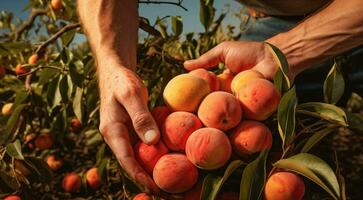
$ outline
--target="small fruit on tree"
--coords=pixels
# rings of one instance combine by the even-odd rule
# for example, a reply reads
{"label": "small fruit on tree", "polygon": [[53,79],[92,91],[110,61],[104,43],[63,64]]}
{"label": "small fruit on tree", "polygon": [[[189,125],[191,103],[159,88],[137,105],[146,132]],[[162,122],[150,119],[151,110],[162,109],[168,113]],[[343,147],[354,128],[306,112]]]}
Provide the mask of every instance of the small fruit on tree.
{"label": "small fruit on tree", "polygon": [[186,191],[192,188],[197,181],[198,177],[198,171],[196,167],[189,161],[185,155],[181,154],[174,153],[172,154],[167,154],[161,157],[158,162],[157,162],[153,171],[153,177],[155,182],[158,187],[167,192],[172,193],[181,193]]}
{"label": "small fruit on tree", "polygon": [[176,111],[180,111],[195,112],[203,98],[210,92],[209,84],[204,80],[200,78],[190,74],[182,74],[175,77],[169,81],[165,88],[163,93],[164,101],[172,110]]}
{"label": "small fruit on tree", "polygon": [[5,196],[4,200],[21,200],[21,198],[19,196],[15,195],[11,195],[6,197]]}
{"label": "small fruit on tree", "polygon": [[203,68],[198,68],[200,69],[196,69],[189,72],[189,74],[191,74],[203,79],[204,80],[208,83],[211,90],[211,91],[215,91],[219,90],[220,86],[220,82],[219,81],[214,73],[210,72]]}
{"label": "small fruit on tree", "polygon": [[135,156],[138,161],[143,168],[150,174],[152,174],[154,168],[156,163],[161,157],[169,152],[168,148],[167,148],[161,140],[157,144],[153,145],[149,145],[142,143],[144,142],[139,141],[135,146]]}
{"label": "small fruit on tree", "polygon": [[247,81],[254,79],[264,79],[265,77],[259,72],[255,70],[249,69],[251,70],[246,70],[239,73],[234,77],[231,83],[231,89],[234,94],[236,94],[243,85],[245,85]]}
{"label": "small fruit on tree", "polygon": [[234,77],[233,73],[229,72],[231,71],[227,69],[225,69],[221,74],[217,75],[217,77],[220,83],[220,90],[223,91],[227,92],[232,93],[231,88],[231,83]]}
{"label": "small fruit on tree", "polygon": [[211,93],[204,98],[199,107],[198,112],[198,116],[205,126],[220,129],[218,130],[226,131],[238,125],[242,117],[242,112],[241,108],[240,103],[237,98],[235,98],[232,94],[222,91],[217,91]]}
{"label": "small fruit on tree", "polygon": [[167,117],[171,112],[169,108],[166,106],[155,106],[151,111],[151,113],[160,130],[161,130],[162,126],[163,126],[164,122]]}
{"label": "small fruit on tree", "polygon": [[63,7],[62,0],[52,0],[51,2],[51,6],[54,11],[58,11],[62,9],[63,9]]}
{"label": "small fruit on tree", "polygon": [[42,150],[48,149],[51,148],[54,142],[52,137],[49,132],[44,132],[39,135],[38,135],[34,141],[35,146],[39,149]]}
{"label": "small fruit on tree", "polygon": [[5,67],[1,65],[0,66],[0,79],[1,79],[5,76],[6,70],[5,72]]}
{"label": "small fruit on tree", "polygon": [[178,111],[170,114],[165,120],[164,124],[162,128],[162,139],[169,149],[173,150],[174,151],[184,151],[185,149],[186,142],[189,136],[196,130],[202,127],[202,124],[198,117],[192,113],[182,111]]}
{"label": "small fruit on tree", "polygon": [[53,155],[49,155],[46,160],[47,165],[48,163],[49,168],[53,170],[54,171],[56,171],[60,169],[63,165],[63,160],[58,158],[57,156]]}
{"label": "small fruit on tree", "polygon": [[18,64],[15,69],[16,76],[17,75],[22,75],[30,71],[27,69],[27,68],[20,64]]}
{"label": "small fruit on tree", "polygon": [[73,172],[66,174],[63,179],[62,184],[62,188],[65,190],[63,191],[69,192],[71,193],[76,192],[80,189],[82,181],[80,176],[74,172]]}
{"label": "small fruit on tree", "polygon": [[28,59],[28,64],[37,64],[38,60],[38,54],[35,54],[31,55]]}
{"label": "small fruit on tree", "polygon": [[133,200],[152,200],[152,197],[145,193],[140,193],[138,194],[133,197]]}
{"label": "small fruit on tree", "polygon": [[26,177],[30,175],[31,173],[31,172],[26,166],[23,162],[24,161],[19,160],[15,160],[14,163],[14,168],[24,176]]}
{"label": "small fruit on tree", "polygon": [[75,118],[73,118],[72,120],[71,118],[70,125],[70,129],[71,131],[76,133],[80,131],[82,127],[82,125],[79,119]]}
{"label": "small fruit on tree", "polygon": [[101,184],[102,184],[102,180],[97,167],[94,167],[90,169],[86,172],[86,181],[89,187],[93,188],[91,189],[96,189],[100,188]]}
{"label": "small fruit on tree", "polygon": [[212,170],[223,166],[229,159],[231,155],[232,150],[231,149],[231,145],[227,136],[221,131],[217,129],[213,128],[201,128],[192,133],[188,139],[186,145],[186,156],[193,164],[202,169]]}
{"label": "small fruit on tree", "polygon": [[34,149],[35,146],[34,145],[33,141],[36,137],[36,135],[32,133],[25,135],[24,140],[25,144],[27,145],[29,149]]}
{"label": "small fruit on tree", "polygon": [[12,112],[13,103],[7,103],[3,105],[2,110],[1,110],[3,115],[5,116],[9,116]]}
{"label": "small fruit on tree", "polygon": [[279,172],[275,173],[270,177],[268,179],[265,186],[265,196],[266,200],[300,200],[303,198],[305,190],[305,186],[303,180],[297,175],[291,172]]}

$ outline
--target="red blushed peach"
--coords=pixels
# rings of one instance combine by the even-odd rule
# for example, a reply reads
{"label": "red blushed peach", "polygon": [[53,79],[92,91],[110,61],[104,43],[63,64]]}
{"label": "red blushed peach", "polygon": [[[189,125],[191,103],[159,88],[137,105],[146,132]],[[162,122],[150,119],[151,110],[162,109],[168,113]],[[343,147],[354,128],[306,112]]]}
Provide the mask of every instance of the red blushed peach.
{"label": "red blushed peach", "polygon": [[261,121],[266,119],[274,112],[275,112],[278,106],[281,96],[275,87],[273,83],[265,79],[253,79],[246,82],[240,89],[237,94],[237,97],[241,102],[244,115],[247,119],[251,119]]}
{"label": "red blushed peach", "polygon": [[51,0],[51,6],[53,10],[58,11],[62,9],[63,9],[63,5],[62,0]]}
{"label": "red blushed peach", "polygon": [[216,169],[223,166],[229,159],[231,155],[231,145],[227,136],[221,131],[217,129],[213,128],[201,128],[192,133],[188,139],[186,145],[186,153],[187,157],[193,164],[202,169],[211,170]]}
{"label": "red blushed peach", "polygon": [[16,76],[17,75],[22,75],[29,72],[29,70],[27,68],[20,64],[18,64],[15,69]]}
{"label": "red blushed peach", "polygon": [[8,103],[4,104],[1,111],[4,116],[8,116],[11,115],[13,108],[13,103]]}
{"label": "red blushed peach", "polygon": [[48,133],[40,133],[42,134],[38,135],[34,141],[35,146],[39,149],[41,150],[50,149],[52,146],[54,142],[52,136]]}
{"label": "red blushed peach", "polygon": [[231,89],[234,94],[236,94],[243,85],[246,84],[247,81],[254,79],[260,79],[260,78],[264,79],[265,77],[259,72],[255,70],[249,69],[251,70],[246,70],[239,73],[234,77],[231,83]]}
{"label": "red blushed peach", "polygon": [[86,181],[89,187],[96,190],[96,189],[100,188],[102,184],[102,180],[97,167],[92,167],[94,168],[90,168],[86,173]]}
{"label": "red blushed peach", "polygon": [[211,72],[210,72],[203,68],[198,68],[200,69],[196,69],[189,72],[189,74],[191,74],[203,79],[204,80],[208,83],[211,90],[211,91],[215,91],[219,90],[220,86],[220,83],[216,76],[216,75]]}
{"label": "red blushed peach", "polygon": [[198,116],[199,118],[205,126],[219,129],[225,131],[230,129],[238,125],[240,121],[242,116],[242,112],[241,108],[240,103],[232,94],[222,91],[216,91],[218,92],[213,92],[206,96],[200,105],[198,111]]}
{"label": "red blushed peach", "polygon": [[153,200],[152,197],[145,193],[141,193],[137,194],[136,196],[134,196],[133,200]]}
{"label": "red blushed peach", "polygon": [[5,196],[4,200],[21,200],[21,198],[19,196],[15,195],[11,195],[6,197]]}
{"label": "red blushed peach", "polygon": [[263,123],[255,121],[247,120],[242,122],[234,129],[230,135],[230,141],[232,146],[236,153],[242,156],[246,155],[250,155],[254,153],[259,152],[271,147],[272,143],[272,135],[268,127],[266,127]]}
{"label": "red blushed peach", "polygon": [[70,127],[69,129],[73,132],[77,133],[78,132],[82,129],[82,125],[79,119],[75,118],[72,118],[70,122]]}
{"label": "red blushed peach", "polygon": [[167,106],[158,106],[154,107],[151,111],[151,113],[155,120],[159,128],[160,129],[161,129],[163,124],[164,124],[164,122],[167,117],[171,112]]}
{"label": "red blushed peach", "polygon": [[194,186],[197,181],[198,177],[198,171],[196,167],[188,160],[186,156],[182,154],[178,154],[174,153],[175,154],[167,154],[160,158],[155,167],[153,171],[153,177],[155,182],[158,187],[167,192],[175,194],[176,193],[181,193],[186,191],[190,189]]}
{"label": "red blushed peach", "polygon": [[54,155],[51,155],[47,157],[46,162],[48,164],[49,168],[53,170],[54,171],[56,171],[60,169],[63,165],[63,159],[60,159]]}
{"label": "red blushed peach", "polygon": [[62,187],[64,190],[64,191],[72,193],[75,192],[79,191],[79,190],[81,186],[82,181],[80,176],[74,172],[72,172],[70,173],[65,175],[62,182]]}
{"label": "red blushed peach", "polygon": [[200,200],[202,191],[203,181],[198,181],[197,184],[195,184],[193,188],[185,193],[184,199],[182,200]]}
{"label": "red blushed peach", "polygon": [[169,150],[167,148],[163,143],[164,142],[160,141],[154,145],[148,145],[141,142],[138,142],[135,146],[135,154],[136,158],[142,167],[150,174],[152,174],[154,167],[157,162],[163,155],[167,154]]}
{"label": "red blushed peach", "polygon": [[275,173],[270,177],[268,179],[265,186],[265,196],[266,200],[300,200],[303,198],[305,191],[305,186],[303,180],[297,175],[291,172],[279,172]]}
{"label": "red blushed peach", "polygon": [[220,90],[223,91],[227,92],[232,93],[231,88],[231,83],[234,77],[234,74],[232,73],[227,69],[223,71],[222,74],[217,75],[217,77],[220,83]]}
{"label": "red blushed peach", "polygon": [[188,138],[194,131],[202,127],[202,124],[198,117],[192,113],[182,111],[178,111],[170,114],[165,120],[164,124],[162,128],[162,139],[169,149],[173,150],[174,151],[184,151],[185,149],[185,145]]}
{"label": "red blushed peach", "polygon": [[28,64],[36,64],[38,62],[38,58],[39,58],[38,54],[35,54],[31,55],[28,59]]}

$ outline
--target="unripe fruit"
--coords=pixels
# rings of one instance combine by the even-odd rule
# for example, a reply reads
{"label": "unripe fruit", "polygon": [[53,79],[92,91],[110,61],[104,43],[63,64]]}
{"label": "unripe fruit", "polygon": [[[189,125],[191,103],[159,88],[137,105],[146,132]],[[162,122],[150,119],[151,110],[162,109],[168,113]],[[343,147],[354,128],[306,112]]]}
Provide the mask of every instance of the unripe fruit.
{"label": "unripe fruit", "polygon": [[172,193],[181,193],[186,191],[192,188],[197,181],[198,177],[198,171],[196,167],[189,161],[185,155],[173,153],[174,154],[167,154],[160,158],[155,167],[153,173],[153,177],[155,182],[158,187],[167,192]]}
{"label": "unripe fruit", "polygon": [[210,92],[209,84],[204,80],[193,75],[189,74],[182,74],[175,77],[169,81],[165,88],[163,93],[164,101],[172,110],[176,111],[180,111],[195,112],[203,98]]}
{"label": "unripe fruit", "polygon": [[19,196],[15,195],[11,195],[6,197],[5,196],[4,200],[21,200],[21,198]]}
{"label": "unripe fruit", "polygon": [[98,168],[94,167],[90,169],[86,172],[86,179],[88,186],[92,188],[92,189],[96,189],[100,188],[101,184],[102,184],[102,180],[98,170]]}
{"label": "unripe fruit", "polygon": [[176,111],[178,112],[171,113],[165,120],[164,124],[162,128],[162,139],[169,149],[176,151],[184,151],[185,149],[185,145],[188,138],[194,131],[202,127],[202,123],[201,122],[196,115],[193,114],[188,112],[180,111]]}
{"label": "unripe fruit", "polygon": [[220,83],[220,90],[223,91],[227,92],[232,93],[231,88],[231,83],[234,77],[233,73],[232,73],[227,69],[223,71],[222,74],[217,75],[217,77]]}
{"label": "unripe fruit", "polygon": [[151,111],[151,113],[154,119],[157,124],[159,129],[161,130],[162,126],[163,126],[164,122],[167,117],[171,112],[167,106],[155,106]]}
{"label": "unripe fruit", "polygon": [[63,179],[62,184],[62,188],[65,190],[63,191],[69,192],[71,193],[76,192],[80,189],[82,181],[80,176],[74,172],[73,172],[66,174]]}
{"label": "unripe fruit", "polygon": [[275,173],[270,177],[268,179],[265,186],[265,196],[266,200],[300,200],[303,198],[305,191],[305,186],[303,180],[297,175],[291,172],[279,172]]}
{"label": "unripe fruit", "polygon": [[264,79],[265,77],[259,72],[255,70],[249,69],[251,70],[246,70],[239,73],[234,77],[231,83],[231,89],[234,94],[236,94],[239,90],[244,85],[250,80],[255,79]]}
{"label": "unripe fruit", "polygon": [[135,156],[141,166],[150,174],[152,174],[154,168],[156,163],[161,157],[169,152],[169,151],[162,141],[160,141],[154,145],[149,145],[145,144],[142,142],[138,142],[135,146]]}
{"label": "unripe fruit", "polygon": [[74,119],[71,119],[70,124],[70,129],[71,131],[76,133],[80,131],[82,127],[80,120],[76,118],[72,118]]}
{"label": "unripe fruit", "polygon": [[133,200],[152,200],[152,196],[151,198],[148,194],[144,193],[140,193],[138,194],[135,196],[134,196]]}
{"label": "unripe fruit", "polygon": [[62,0],[52,0],[51,2],[51,6],[53,10],[58,11],[62,9],[63,9],[63,7]]}
{"label": "unripe fruit", "polygon": [[60,169],[63,165],[63,160],[58,158],[54,155],[51,155],[47,157],[46,162],[48,164],[49,168],[53,170],[54,171],[56,171]]}
{"label": "unripe fruit", "polygon": [[231,145],[227,136],[221,131],[217,129],[213,128],[201,128],[191,134],[187,141],[186,146],[186,153],[187,157],[193,164],[202,169],[212,170],[223,166],[229,159],[231,155]]}
{"label": "unripe fruit", "polygon": [[38,60],[38,54],[35,54],[31,55],[28,59],[28,64],[37,64]]}
{"label": "unripe fruit", "polygon": [[211,90],[211,91],[215,91],[219,90],[220,86],[220,83],[216,76],[216,75],[211,72],[210,72],[203,68],[198,68],[200,69],[196,69],[189,72],[189,74],[191,74],[203,79],[204,80],[208,83]]}
{"label": "unripe fruit", "polygon": [[34,142],[35,145],[38,149],[43,150],[51,148],[53,144],[53,140],[50,134],[48,133],[40,133],[42,134],[38,135]]}
{"label": "unripe fruit", "polygon": [[250,155],[262,151],[271,147],[272,143],[272,135],[268,127],[263,124],[263,123],[251,120],[247,120],[240,123],[232,132],[229,137],[233,148],[239,156]]}
{"label": "unripe fruit", "polygon": [[280,100],[280,94],[275,87],[273,83],[265,79],[253,79],[246,82],[240,89],[237,94],[237,98],[240,100],[244,114],[245,118],[250,119],[261,121],[267,119],[272,113],[276,111]]}
{"label": "unripe fruit", "polygon": [[20,64],[18,64],[15,69],[16,76],[17,75],[22,75],[29,72],[29,70],[22,65]]}
{"label": "unripe fruit", "polygon": [[5,116],[7,116],[11,114],[12,112],[13,103],[7,103],[3,105],[2,110],[2,114]]}
{"label": "unripe fruit", "polygon": [[198,116],[205,126],[220,129],[218,130],[226,131],[238,125],[242,117],[242,112],[241,108],[240,103],[232,94],[222,91],[217,91],[211,93],[204,98],[199,107],[198,112]]}
{"label": "unripe fruit", "polygon": [[0,66],[0,79],[1,79],[5,76],[6,70],[5,72],[5,67],[1,65]]}

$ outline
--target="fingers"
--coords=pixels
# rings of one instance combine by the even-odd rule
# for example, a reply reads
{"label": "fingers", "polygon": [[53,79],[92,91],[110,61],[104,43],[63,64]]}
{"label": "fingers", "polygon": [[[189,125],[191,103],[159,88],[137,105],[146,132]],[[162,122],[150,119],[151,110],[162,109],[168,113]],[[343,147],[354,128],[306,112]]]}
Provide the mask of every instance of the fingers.
{"label": "fingers", "polygon": [[193,60],[189,60],[184,62],[184,66],[188,71],[193,70],[199,68],[204,68],[208,69],[213,67],[221,62],[224,62],[224,53],[225,43],[221,43],[204,54],[198,58]]}
{"label": "fingers", "polygon": [[151,178],[145,171],[138,163],[135,159],[132,146],[131,147],[130,142],[128,136],[128,131],[125,125],[121,123],[115,122],[115,123],[104,126],[101,131],[104,136],[106,142],[110,147],[115,155],[121,166],[124,169],[131,179],[135,181],[141,188],[144,192],[151,193],[159,193],[158,189],[156,185]]}

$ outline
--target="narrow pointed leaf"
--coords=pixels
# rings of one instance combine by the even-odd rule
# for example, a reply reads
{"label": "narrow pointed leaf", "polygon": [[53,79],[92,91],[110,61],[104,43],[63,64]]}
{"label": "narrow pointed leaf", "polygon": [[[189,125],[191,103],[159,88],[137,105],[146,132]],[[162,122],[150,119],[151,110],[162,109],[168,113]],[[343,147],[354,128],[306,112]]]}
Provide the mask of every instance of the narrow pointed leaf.
{"label": "narrow pointed leaf", "polygon": [[340,65],[339,67],[336,61],[330,70],[324,82],[323,88],[324,90],[324,99],[326,103],[335,104],[337,103],[343,94],[344,93],[345,83],[343,76],[340,69]]}
{"label": "narrow pointed leaf", "polygon": [[325,103],[317,102],[311,102],[307,103],[304,103],[297,106],[297,113],[308,115],[314,117],[320,118],[336,124],[338,124],[342,126],[348,126],[346,113],[340,108],[334,105]]}
{"label": "narrow pointed leaf", "polygon": [[6,153],[10,156],[15,158],[16,159],[20,160],[24,160],[24,157],[22,153],[20,141],[18,140],[14,141],[16,142],[10,143],[7,145],[6,146]]}

